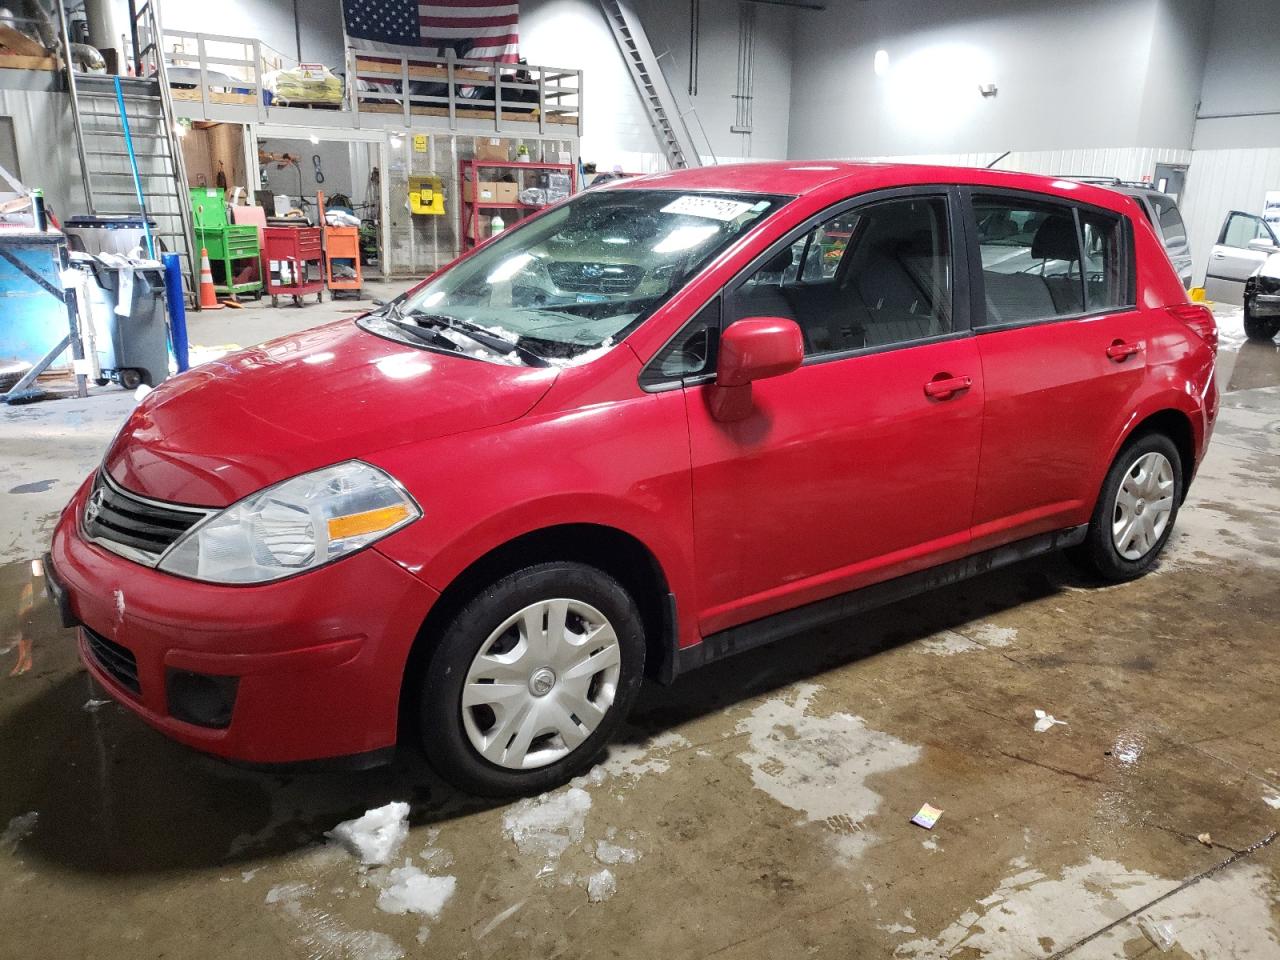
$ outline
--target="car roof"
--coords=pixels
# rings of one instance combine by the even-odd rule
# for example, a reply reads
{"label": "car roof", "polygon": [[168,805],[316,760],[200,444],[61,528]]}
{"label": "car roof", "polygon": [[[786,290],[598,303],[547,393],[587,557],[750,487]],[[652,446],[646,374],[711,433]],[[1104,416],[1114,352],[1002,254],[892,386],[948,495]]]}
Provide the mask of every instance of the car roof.
{"label": "car roof", "polygon": [[600,188],[608,190],[653,189],[747,193],[799,196],[832,190],[847,195],[900,186],[935,184],[956,184],[1027,190],[1123,211],[1126,201],[1120,200],[1116,190],[1071,179],[981,168],[919,164],[814,160],[810,161],[780,161],[731,164],[672,170],[608,184]]}

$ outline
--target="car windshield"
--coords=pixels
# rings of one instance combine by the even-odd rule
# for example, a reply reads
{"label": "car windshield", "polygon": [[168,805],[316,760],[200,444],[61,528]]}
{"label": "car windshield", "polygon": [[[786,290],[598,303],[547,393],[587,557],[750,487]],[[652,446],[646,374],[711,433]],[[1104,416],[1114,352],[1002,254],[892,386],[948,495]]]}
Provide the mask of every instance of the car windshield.
{"label": "car windshield", "polygon": [[363,326],[375,333],[429,348],[450,349],[493,362],[565,365],[582,362],[626,336],[712,258],[743,233],[780,208],[788,198],[753,194],[637,189],[605,189],[584,193],[493,242],[414,293],[361,320]]}

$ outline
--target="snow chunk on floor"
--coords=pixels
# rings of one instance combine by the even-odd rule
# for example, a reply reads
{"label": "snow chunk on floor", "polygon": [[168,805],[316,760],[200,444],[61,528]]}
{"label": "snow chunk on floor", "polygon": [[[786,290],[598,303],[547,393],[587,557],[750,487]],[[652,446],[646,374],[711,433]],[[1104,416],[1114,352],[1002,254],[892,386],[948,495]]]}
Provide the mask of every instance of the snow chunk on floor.
{"label": "snow chunk on floor", "polygon": [[621,863],[634,863],[640,858],[637,850],[622,847],[607,840],[599,840],[596,845],[595,858],[600,862],[605,864],[614,865]]}
{"label": "snow chunk on floor", "polygon": [[452,876],[432,876],[425,874],[415,866],[407,865],[390,871],[387,878],[388,882],[379,895],[376,907],[386,912],[394,914],[415,913],[435,920],[456,890],[456,878]]}
{"label": "snow chunk on floor", "polygon": [[110,699],[95,699],[91,698],[84,703],[82,709],[86,712],[95,713],[103,707],[111,703]]}
{"label": "snow chunk on floor", "polygon": [[1276,795],[1264,797],[1264,801],[1266,804],[1274,809],[1280,809],[1280,794],[1276,794]]}
{"label": "snow chunk on floor", "polygon": [[407,818],[409,813],[409,805],[404,802],[391,802],[382,807],[369,810],[361,817],[341,823],[325,834],[339,843],[365,865],[382,865],[387,863],[395,856],[408,834]]}
{"label": "snow chunk on floor", "polygon": [[592,802],[589,794],[579,787],[571,787],[561,792],[525,799],[514,805],[503,816],[504,832],[516,845],[522,854],[541,857],[548,862],[556,861],[570,845],[584,839],[585,819]]}
{"label": "snow chunk on floor", "polygon": [[616,880],[611,871],[606,868],[588,877],[586,885],[589,901],[593,903],[603,902],[613,896],[617,888]]}
{"label": "snow chunk on floor", "polygon": [[862,718],[843,713],[820,717],[809,714],[809,706],[820,687],[809,682],[796,685],[791,696],[767,699],[736,725],[739,733],[749,734],[750,750],[737,756],[750,767],[754,786],[788,808],[802,812],[809,822],[823,822],[830,832],[830,841],[840,859],[847,861],[857,856],[872,838],[862,821],[878,812],[882,797],[865,784],[869,777],[908,766],[920,760],[921,748],[879,731],[869,729]]}
{"label": "snow chunk on floor", "polygon": [[37,824],[39,814],[35,810],[27,813],[13,817],[8,823],[6,828],[0,836],[0,847],[13,852],[19,843],[33,832]]}

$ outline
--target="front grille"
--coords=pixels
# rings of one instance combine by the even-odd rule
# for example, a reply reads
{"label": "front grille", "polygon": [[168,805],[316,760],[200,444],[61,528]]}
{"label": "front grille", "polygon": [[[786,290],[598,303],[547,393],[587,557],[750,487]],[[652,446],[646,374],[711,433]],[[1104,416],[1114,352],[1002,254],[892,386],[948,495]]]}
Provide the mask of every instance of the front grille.
{"label": "front grille", "polygon": [[123,646],[113,642],[86,627],[82,627],[87,641],[89,651],[97,665],[127,690],[136,695],[141,694],[138,676],[136,659],[133,653]]}
{"label": "front grille", "polygon": [[643,278],[644,270],[641,266],[631,265],[582,262],[553,262],[548,265],[548,274],[559,290],[576,293],[623,294],[633,291]]}
{"label": "front grille", "polygon": [[210,512],[203,509],[164,504],[139,497],[124,490],[108,477],[104,471],[100,470],[84,512],[84,530],[89,538],[118,553],[143,563],[154,564],[169,546]]}

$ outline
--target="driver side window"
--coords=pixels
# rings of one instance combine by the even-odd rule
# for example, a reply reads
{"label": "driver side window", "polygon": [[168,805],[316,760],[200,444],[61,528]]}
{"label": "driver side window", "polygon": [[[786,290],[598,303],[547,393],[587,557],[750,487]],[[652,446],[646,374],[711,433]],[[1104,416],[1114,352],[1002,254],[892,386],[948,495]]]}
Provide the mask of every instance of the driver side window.
{"label": "driver side window", "polygon": [[837,214],[779,250],[740,285],[731,298],[727,322],[757,315],[793,319],[802,330],[807,357],[904,344],[946,334],[953,331],[952,308],[953,266],[950,247],[948,200],[942,196],[915,196],[869,203]]}

